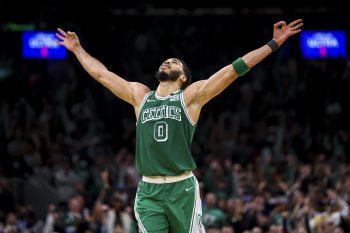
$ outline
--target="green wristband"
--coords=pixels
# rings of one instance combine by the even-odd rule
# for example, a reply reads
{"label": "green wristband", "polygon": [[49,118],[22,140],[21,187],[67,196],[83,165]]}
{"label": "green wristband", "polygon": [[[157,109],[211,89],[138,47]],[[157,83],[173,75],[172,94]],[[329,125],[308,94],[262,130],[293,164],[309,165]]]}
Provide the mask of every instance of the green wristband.
{"label": "green wristband", "polygon": [[234,69],[239,76],[241,76],[248,72],[250,69],[249,67],[240,56],[239,58],[232,62],[232,65]]}

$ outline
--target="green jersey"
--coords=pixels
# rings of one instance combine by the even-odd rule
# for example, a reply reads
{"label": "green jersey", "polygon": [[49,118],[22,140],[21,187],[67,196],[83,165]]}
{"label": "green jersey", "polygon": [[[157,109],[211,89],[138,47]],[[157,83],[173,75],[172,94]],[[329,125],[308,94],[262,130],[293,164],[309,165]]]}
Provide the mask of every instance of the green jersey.
{"label": "green jersey", "polygon": [[196,126],[189,116],[187,112],[183,97],[183,91],[179,90],[166,97],[161,97],[156,95],[155,91],[152,91],[147,94],[140,105],[140,111],[136,127],[136,169],[140,174],[148,176],[154,176],[167,175],[172,176],[181,174],[186,171],[190,171],[195,170],[196,166],[191,154],[191,144]]}

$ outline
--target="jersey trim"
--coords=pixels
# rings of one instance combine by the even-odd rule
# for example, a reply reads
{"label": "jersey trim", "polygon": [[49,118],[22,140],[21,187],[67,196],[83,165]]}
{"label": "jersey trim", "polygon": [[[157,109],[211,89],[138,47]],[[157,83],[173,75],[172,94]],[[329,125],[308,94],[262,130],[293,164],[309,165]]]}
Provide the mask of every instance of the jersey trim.
{"label": "jersey trim", "polygon": [[139,107],[139,111],[140,109],[136,124],[137,125],[139,121],[140,117],[141,111],[145,103],[148,98],[154,91],[151,91],[147,93],[144,97]]}
{"label": "jersey trim", "polygon": [[181,104],[185,113],[185,114],[187,118],[191,124],[191,125],[196,126],[196,122],[195,124],[194,122],[189,115],[187,111],[187,110],[184,100],[183,93],[183,91],[180,95]]}
{"label": "jersey trim", "polygon": [[155,95],[155,98],[158,100],[165,100],[171,97],[171,95],[175,94],[181,91],[179,90],[177,90],[175,91],[169,95],[164,97],[160,96],[157,95],[156,91],[154,91]]}

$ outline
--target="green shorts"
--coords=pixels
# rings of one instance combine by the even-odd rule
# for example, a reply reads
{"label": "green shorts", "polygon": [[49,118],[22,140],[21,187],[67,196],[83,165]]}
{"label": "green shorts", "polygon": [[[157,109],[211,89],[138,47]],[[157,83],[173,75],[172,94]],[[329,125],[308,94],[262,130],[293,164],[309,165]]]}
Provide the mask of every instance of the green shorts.
{"label": "green shorts", "polygon": [[202,210],[198,182],[196,178],[192,175],[190,177],[183,180],[169,183],[152,183],[142,180],[139,184],[134,206],[136,219],[137,219],[140,232],[145,233],[166,233],[170,232],[177,233],[187,233],[191,232],[200,233],[204,233],[205,231],[202,221]]}

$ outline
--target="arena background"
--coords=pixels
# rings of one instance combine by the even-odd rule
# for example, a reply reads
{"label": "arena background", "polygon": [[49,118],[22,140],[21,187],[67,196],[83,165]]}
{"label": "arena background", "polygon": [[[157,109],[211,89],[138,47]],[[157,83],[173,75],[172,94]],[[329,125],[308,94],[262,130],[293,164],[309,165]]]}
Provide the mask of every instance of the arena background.
{"label": "arena background", "polygon": [[[155,88],[157,84],[154,74],[162,61],[169,57],[179,57],[186,61],[192,71],[194,81],[206,78],[237,57],[263,45],[271,39],[273,23],[283,19],[288,22],[301,17],[304,22],[303,30],[345,30],[349,42],[350,10],[343,6],[331,7],[315,1],[305,3],[300,7],[281,7],[273,3],[261,2],[246,6],[242,3],[213,2],[203,3],[199,1],[159,3],[103,1],[93,2],[43,1],[27,2],[3,1],[0,5],[0,107],[0,232],[24,232],[26,228],[34,232],[94,232],[112,232],[109,225],[117,226],[114,232],[134,232],[136,228],[132,213],[133,200],[139,178],[134,168],[135,119],[132,107],[112,95],[108,90],[88,76],[72,54],[62,61],[22,59],[21,36],[24,30],[54,30],[58,27],[76,32],[86,50],[113,71],[130,81],[138,81]],[[315,232],[319,233],[349,232],[350,170],[349,162],[350,144],[349,118],[350,74],[348,57],[332,59],[304,59],[301,54],[299,36],[291,38],[277,51],[236,81],[204,108],[194,138],[192,152],[198,166],[196,173],[201,185],[204,213],[203,220],[208,232]],[[106,218],[108,210],[117,213],[116,221]]]}

